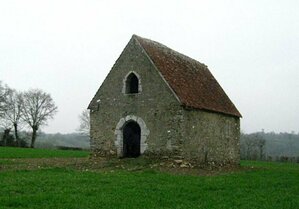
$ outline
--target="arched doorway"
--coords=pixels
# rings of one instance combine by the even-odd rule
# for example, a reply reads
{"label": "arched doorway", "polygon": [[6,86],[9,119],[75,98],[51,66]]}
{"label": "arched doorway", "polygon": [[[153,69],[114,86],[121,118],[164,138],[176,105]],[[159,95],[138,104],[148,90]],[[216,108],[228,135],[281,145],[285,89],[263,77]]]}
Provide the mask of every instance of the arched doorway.
{"label": "arched doorway", "polygon": [[[124,145],[124,130],[127,125],[129,126],[127,127],[139,125],[138,126],[140,130],[140,142],[139,155],[141,155],[144,153],[148,146],[147,140],[150,133],[150,132],[142,118],[137,116],[132,115],[128,115],[125,117],[120,119],[116,126],[115,131],[116,140],[115,141],[115,145],[118,157],[127,157],[127,155],[123,152],[128,150],[126,149],[125,151]],[[135,132],[139,133],[138,128],[137,127]],[[135,125],[130,125],[130,123],[135,123]]]}
{"label": "arched doorway", "polygon": [[140,154],[140,147],[141,135],[141,131],[140,127],[137,122],[134,121],[130,121],[126,123],[123,128],[123,157],[138,157]]}

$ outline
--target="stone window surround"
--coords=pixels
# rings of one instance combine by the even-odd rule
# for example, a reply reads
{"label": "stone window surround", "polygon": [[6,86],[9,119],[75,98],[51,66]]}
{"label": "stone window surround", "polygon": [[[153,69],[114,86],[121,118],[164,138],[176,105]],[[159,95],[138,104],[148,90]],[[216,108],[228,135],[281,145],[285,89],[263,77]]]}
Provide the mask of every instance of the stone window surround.
{"label": "stone window surround", "polygon": [[[139,74],[137,72],[133,71],[129,71],[126,75],[123,80],[123,84],[122,93],[126,95],[131,95],[138,94],[142,91],[141,78]],[[126,85],[127,81],[126,83],[128,77],[132,72],[138,79],[138,93],[126,93]]]}
{"label": "stone window surround", "polygon": [[123,128],[127,123],[131,121],[135,121],[140,127],[141,132],[140,135],[140,154],[143,154],[145,150],[146,150],[148,146],[147,141],[148,136],[150,132],[142,118],[132,115],[128,115],[127,117],[121,118],[117,124],[115,131],[116,138],[115,143],[115,144],[117,151],[117,156],[119,157],[123,157]]}

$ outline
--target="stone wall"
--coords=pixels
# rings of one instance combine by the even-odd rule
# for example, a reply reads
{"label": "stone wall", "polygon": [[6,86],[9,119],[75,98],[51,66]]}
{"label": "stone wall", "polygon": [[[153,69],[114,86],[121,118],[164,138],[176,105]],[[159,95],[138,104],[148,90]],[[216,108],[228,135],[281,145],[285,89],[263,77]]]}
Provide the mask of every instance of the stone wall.
{"label": "stone wall", "polygon": [[[121,119],[131,115],[135,118],[141,118],[149,132],[146,139],[146,147],[145,154],[152,155],[161,155],[167,152],[172,153],[177,152],[175,144],[178,139],[182,138],[177,131],[180,129],[180,121],[175,119],[173,115],[180,113],[181,108],[177,99],[171,91],[167,84],[163,80],[160,74],[139,45],[132,39],[126,47],[108,75],[91,103],[91,148],[96,155],[117,155],[117,136],[116,129],[121,130],[121,127],[116,127]],[[141,92],[137,94],[125,94],[124,89],[124,79],[130,71],[137,74],[140,80],[141,88]],[[147,135],[142,132],[141,135]]]}
{"label": "stone wall", "polygon": [[240,154],[240,146],[239,142],[240,132],[240,122],[239,118],[216,113],[202,111],[196,110],[191,110],[187,111],[184,111],[184,115],[182,123],[182,127],[181,131],[184,137],[183,149],[183,156],[188,159],[192,161],[196,161],[200,163],[232,164],[239,164]]}

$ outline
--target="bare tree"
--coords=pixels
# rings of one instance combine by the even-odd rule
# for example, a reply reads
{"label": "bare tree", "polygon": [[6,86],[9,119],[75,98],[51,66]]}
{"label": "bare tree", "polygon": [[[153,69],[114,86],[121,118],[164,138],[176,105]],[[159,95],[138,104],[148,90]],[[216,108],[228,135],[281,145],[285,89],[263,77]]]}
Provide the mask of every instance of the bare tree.
{"label": "bare tree", "polygon": [[259,159],[261,160],[265,159],[265,146],[266,142],[264,138],[260,137],[256,138],[256,146],[258,147],[259,153]]}
{"label": "bare tree", "polygon": [[241,155],[242,159],[257,160],[257,159],[261,160],[265,158],[265,144],[266,142],[264,138],[259,134],[242,134],[241,132],[240,144],[241,142]]}
{"label": "bare tree", "polygon": [[0,127],[3,128],[4,132],[2,137],[3,145],[6,146],[7,140],[9,136],[12,126],[12,124],[8,121],[7,121],[5,117],[5,113],[7,109],[8,103],[7,105],[8,89],[9,89],[7,85],[4,86],[0,80]]}
{"label": "bare tree", "polygon": [[3,146],[7,146],[7,141],[10,135],[10,132],[12,128],[12,123],[4,118],[5,117],[1,117],[0,122],[0,127],[3,128],[4,132],[2,136],[2,140]]}
{"label": "bare tree", "polygon": [[46,93],[39,89],[33,89],[23,93],[22,119],[32,128],[32,134],[31,143],[30,147],[33,148],[35,143],[37,132],[41,125],[46,125],[48,120],[49,119],[53,118],[55,114],[57,111],[57,107],[54,102],[50,94]]}
{"label": "bare tree", "polygon": [[6,110],[7,104],[6,102],[8,93],[8,88],[7,86],[3,86],[1,80],[0,82],[0,117],[2,117],[5,110]]}
{"label": "bare tree", "polygon": [[4,123],[10,123],[14,128],[15,139],[16,139],[18,146],[20,145],[20,141],[18,133],[18,129],[21,117],[21,110],[23,103],[22,94],[17,92],[16,90],[8,88],[7,93],[6,104],[6,108],[3,114],[3,116],[2,120],[6,122]]}
{"label": "bare tree", "polygon": [[86,136],[90,136],[90,114],[88,110],[84,110],[79,116],[80,125],[78,129],[77,129],[81,134]]}

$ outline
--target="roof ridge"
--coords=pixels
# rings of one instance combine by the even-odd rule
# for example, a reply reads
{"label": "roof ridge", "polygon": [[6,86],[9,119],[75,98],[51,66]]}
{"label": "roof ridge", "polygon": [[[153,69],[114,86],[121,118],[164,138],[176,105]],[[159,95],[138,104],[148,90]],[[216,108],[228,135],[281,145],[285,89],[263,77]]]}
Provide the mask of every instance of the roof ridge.
{"label": "roof ridge", "polygon": [[182,53],[167,46],[161,43],[151,39],[142,37],[138,35],[134,34],[131,36],[137,39],[137,40],[139,39],[149,42],[156,44],[161,47],[162,47],[167,50],[169,50],[169,51],[174,53],[175,54],[191,60],[195,62],[208,68],[209,67],[205,64],[189,56]]}

